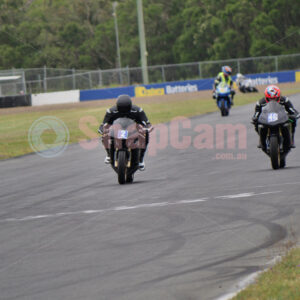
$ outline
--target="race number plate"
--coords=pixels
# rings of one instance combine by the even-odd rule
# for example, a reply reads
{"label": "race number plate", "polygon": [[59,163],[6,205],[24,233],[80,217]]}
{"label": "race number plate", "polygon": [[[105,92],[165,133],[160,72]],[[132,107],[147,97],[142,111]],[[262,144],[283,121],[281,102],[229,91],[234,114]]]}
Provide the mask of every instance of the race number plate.
{"label": "race number plate", "polygon": [[268,116],[268,121],[269,123],[274,122],[278,120],[278,114],[276,113],[269,113]]}
{"label": "race number plate", "polygon": [[128,137],[128,131],[126,130],[118,130],[118,138],[121,139],[127,139]]}

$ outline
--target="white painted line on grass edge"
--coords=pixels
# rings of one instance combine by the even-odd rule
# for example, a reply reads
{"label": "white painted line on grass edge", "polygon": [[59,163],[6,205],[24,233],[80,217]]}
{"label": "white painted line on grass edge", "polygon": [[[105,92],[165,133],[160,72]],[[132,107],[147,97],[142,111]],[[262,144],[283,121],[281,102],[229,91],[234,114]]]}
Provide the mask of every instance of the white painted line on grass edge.
{"label": "white painted line on grass edge", "polygon": [[236,296],[237,294],[246,288],[253,283],[254,283],[255,279],[262,273],[268,270],[268,268],[269,268],[274,265],[279,261],[281,260],[281,256],[277,256],[265,264],[264,263],[265,268],[264,270],[258,271],[251,274],[246,277],[239,282],[231,289],[232,291],[216,299],[217,300],[229,300]]}
{"label": "white painted line on grass edge", "polygon": [[217,300],[229,300],[236,296],[239,292],[246,288],[248,285],[252,284],[257,277],[262,271],[259,271],[252,274],[251,274],[242,280],[236,285],[235,289],[237,289],[233,292],[230,292],[216,299]]}

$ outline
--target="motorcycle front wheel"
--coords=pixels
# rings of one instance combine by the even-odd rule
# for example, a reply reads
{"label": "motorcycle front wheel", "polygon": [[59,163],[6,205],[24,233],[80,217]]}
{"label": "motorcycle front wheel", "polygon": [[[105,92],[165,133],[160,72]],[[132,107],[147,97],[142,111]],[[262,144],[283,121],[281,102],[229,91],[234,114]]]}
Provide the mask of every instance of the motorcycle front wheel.
{"label": "motorcycle front wheel", "polygon": [[223,100],[221,103],[220,109],[221,113],[221,116],[226,116],[226,112],[225,103]]}
{"label": "motorcycle front wheel", "polygon": [[275,135],[270,137],[270,155],[272,167],[274,169],[278,169],[280,166],[280,160],[281,162],[280,156],[280,152],[278,140],[277,135],[276,137]]}
{"label": "motorcycle front wheel", "polygon": [[125,184],[126,180],[126,169],[127,165],[126,152],[124,151],[119,151],[118,156],[118,180],[119,184]]}

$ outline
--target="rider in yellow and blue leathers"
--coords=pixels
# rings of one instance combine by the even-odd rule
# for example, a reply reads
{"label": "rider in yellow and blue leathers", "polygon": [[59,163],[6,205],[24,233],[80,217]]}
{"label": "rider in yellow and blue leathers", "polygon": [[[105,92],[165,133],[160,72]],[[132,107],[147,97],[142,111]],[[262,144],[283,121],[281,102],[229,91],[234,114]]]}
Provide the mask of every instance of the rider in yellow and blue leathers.
{"label": "rider in yellow and blue leathers", "polygon": [[231,77],[232,71],[232,69],[228,66],[224,66],[223,65],[222,70],[217,76],[214,82],[213,91],[213,98],[215,99],[216,97],[215,92],[217,85],[221,83],[222,82],[226,83],[231,89],[231,105],[233,105],[233,98],[235,94],[235,92],[232,88],[233,84],[233,81]]}

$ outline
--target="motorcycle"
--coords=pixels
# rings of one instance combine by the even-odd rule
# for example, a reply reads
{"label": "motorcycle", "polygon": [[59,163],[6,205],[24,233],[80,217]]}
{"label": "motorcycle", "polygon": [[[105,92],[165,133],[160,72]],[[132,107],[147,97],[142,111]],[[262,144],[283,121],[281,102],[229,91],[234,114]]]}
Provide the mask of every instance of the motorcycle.
{"label": "motorcycle", "polygon": [[267,104],[263,109],[258,119],[258,130],[260,137],[260,141],[263,151],[270,157],[271,163],[273,169],[284,168],[286,164],[286,157],[291,149],[291,123],[293,119],[289,117],[285,110],[283,106],[276,102],[272,101]]}
{"label": "motorcycle", "polygon": [[221,116],[227,116],[229,115],[229,111],[231,107],[231,88],[225,83],[221,82],[216,88],[215,95],[216,101],[221,113]]}
{"label": "motorcycle", "polygon": [[244,93],[251,92],[258,92],[258,90],[254,85],[251,79],[250,79],[246,77],[240,73],[237,74],[236,82],[238,85],[240,92]]}
{"label": "motorcycle", "polygon": [[251,92],[249,93],[254,92],[258,92],[258,90],[253,84],[251,80],[252,79],[245,79],[239,83],[239,88],[240,92],[244,93]]}
{"label": "motorcycle", "polygon": [[146,129],[141,125],[136,123],[134,120],[125,117],[123,118],[119,118],[114,121],[112,125],[104,125],[102,141],[105,148],[109,150],[111,166],[118,176],[118,180],[119,184],[132,183],[134,179],[134,173],[139,169],[139,165],[141,149],[145,149],[146,143]]}

